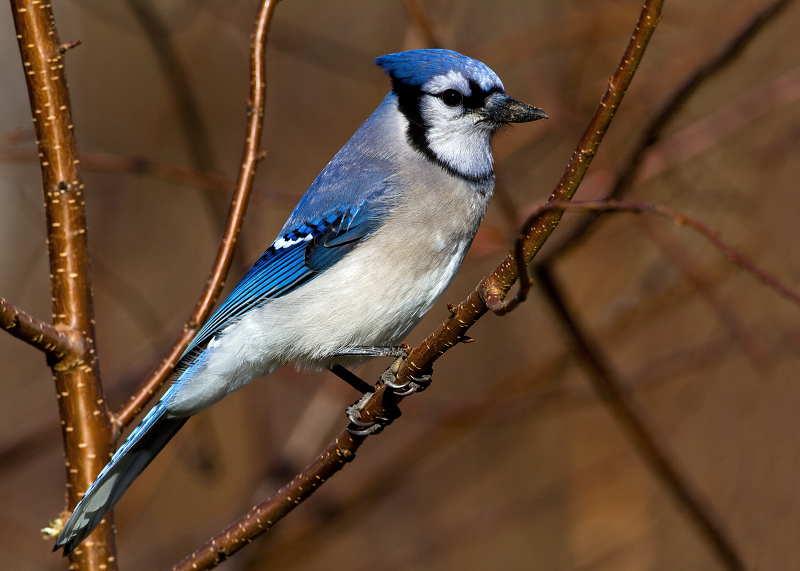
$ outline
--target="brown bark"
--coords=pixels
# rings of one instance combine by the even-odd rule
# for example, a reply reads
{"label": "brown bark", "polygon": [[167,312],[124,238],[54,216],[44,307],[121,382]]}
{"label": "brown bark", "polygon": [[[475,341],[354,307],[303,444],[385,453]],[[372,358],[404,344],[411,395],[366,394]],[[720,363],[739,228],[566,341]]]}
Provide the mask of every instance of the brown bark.
{"label": "brown bark", "polygon": [[[83,189],[64,66],[65,47],[60,45],[50,4],[32,0],[12,0],[12,10],[24,69],[40,156],[45,203],[53,308],[53,322],[55,327],[83,337],[76,349],[59,358],[52,354],[49,360],[54,375],[62,425],[66,457],[68,505],[71,510],[111,456],[113,442],[111,425],[101,386],[94,342],[94,323]],[[70,555],[71,568],[98,571],[116,568],[114,540],[110,516],[97,529],[83,544]]]}

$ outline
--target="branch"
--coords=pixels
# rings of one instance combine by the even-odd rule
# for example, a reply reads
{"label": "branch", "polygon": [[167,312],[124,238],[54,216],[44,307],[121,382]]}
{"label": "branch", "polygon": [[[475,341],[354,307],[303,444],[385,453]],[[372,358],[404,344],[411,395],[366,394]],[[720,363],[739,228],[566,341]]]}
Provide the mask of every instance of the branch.
{"label": "branch", "polygon": [[599,347],[593,343],[568,306],[548,269],[540,266],[537,270],[538,281],[558,319],[568,334],[576,352],[587,370],[596,392],[608,407],[646,463],[675,499],[688,513],[693,522],[710,544],[725,567],[732,571],[744,571],[745,566],[716,514],[702,494],[694,488],[688,476],[682,472],[669,447],[652,424],[646,413],[617,375]]}
{"label": "branch", "polygon": [[[659,141],[664,130],[683,108],[686,103],[706,82],[735,61],[755,37],[793,1],[791,0],[776,0],[759,11],[715,54],[696,68],[667,98],[661,108],[651,120],[629,158],[620,170],[612,187],[607,196],[608,199],[619,199],[629,190],[644,159],[647,151]],[[574,229],[559,245],[538,261],[537,265],[550,264],[585,237],[597,221],[597,217],[591,217]]]}
{"label": "branch", "polygon": [[719,232],[710,228],[697,219],[665,206],[645,201],[610,201],[565,202],[551,201],[537,208],[523,224],[516,242],[514,259],[522,277],[518,294],[509,300],[494,300],[490,309],[501,315],[513,309],[526,298],[531,283],[530,278],[525,270],[524,258],[521,254],[524,247],[524,237],[530,230],[538,225],[540,218],[553,211],[576,210],[584,210],[598,212],[626,212],[640,214],[644,213],[656,215],[669,219],[679,226],[688,226],[707,238],[726,258],[800,308],[800,295],[779,280],[760,268],[751,260],[726,243],[720,236]]}
{"label": "branch", "polygon": [[[132,156],[103,152],[82,152],[81,163],[84,172],[88,171],[124,175],[150,177],[180,185],[184,185],[225,195],[229,195],[236,186],[236,181],[226,176],[195,169],[179,164],[158,161],[139,156]],[[7,146],[0,146],[0,161],[18,163],[37,163],[39,159],[37,151]],[[253,184],[253,193],[257,196],[268,196],[272,200],[291,206],[297,203],[297,194],[276,188]]]}
{"label": "branch", "polygon": [[170,32],[150,0],[127,0],[129,5],[151,45],[164,77],[168,84],[178,113],[185,144],[189,152],[194,169],[215,172],[216,167],[205,123],[185,69],[172,42]]}
{"label": "branch", "polygon": [[4,299],[0,297],[0,326],[14,336],[44,352],[51,358],[58,360],[68,355],[79,354],[84,351],[83,340],[79,334],[73,330],[59,329],[49,324],[31,316],[23,311],[18,309]]}
{"label": "branch", "polygon": [[[582,181],[597,150],[633,77],[650,39],[661,17],[662,0],[649,0],[644,5],[632,37],[622,58],[562,177],[550,197],[550,201],[567,201],[571,199]],[[401,382],[409,381],[411,376],[419,376],[427,369],[445,352],[463,338],[466,332],[488,309],[487,304],[494,306],[501,301],[519,275],[518,268],[513,256],[509,255],[491,274],[484,279],[468,298],[453,308],[451,317],[435,332],[415,348],[398,373]],[[556,210],[541,217],[522,238],[523,257],[527,266],[559,223],[562,214]]]}
{"label": "branch", "polygon": [[224,233],[209,279],[194,310],[168,355],[131,396],[118,410],[115,417],[118,430],[130,423],[168,378],[180,357],[209,315],[222,289],[233,258],[234,249],[240,232],[252,187],[257,165],[262,156],[259,151],[266,95],[265,70],[265,56],[267,33],[275,5],[275,0],[263,0],[252,43],[251,62],[251,90],[248,102],[248,120],[246,140],[236,190],[233,195]]}
{"label": "branch", "polygon": [[[208,541],[192,554],[174,566],[170,571],[195,571],[211,569],[263,533],[313,493],[320,485],[353,459],[365,437],[352,435],[345,429],[321,454],[287,485]],[[663,0],[647,0],[627,48],[561,180],[551,196],[551,200],[569,200],[577,189],[629,85],[659,20]],[[449,348],[465,340],[465,333],[487,310],[482,295],[483,291],[507,292],[517,277],[515,264],[509,255],[478,287],[464,302],[453,308],[451,318],[412,352],[400,367],[397,375],[400,383],[411,381],[411,376],[420,376]],[[387,411],[394,411],[403,398],[379,383],[361,414],[361,421],[368,422],[387,415]],[[530,261],[558,223],[561,213],[555,210],[526,237],[525,257]]]}
{"label": "branch", "polygon": [[[82,348],[49,360],[56,384],[66,454],[68,505],[74,507],[110,457],[112,450],[112,432],[109,414],[103,394],[94,345],[94,323],[83,189],[63,61],[65,52],[60,44],[50,4],[31,0],[12,0],[12,10],[38,144],[43,184],[51,278],[54,326],[83,337]],[[71,566],[76,569],[115,571],[116,564],[112,517],[105,519],[85,543],[70,555]]]}

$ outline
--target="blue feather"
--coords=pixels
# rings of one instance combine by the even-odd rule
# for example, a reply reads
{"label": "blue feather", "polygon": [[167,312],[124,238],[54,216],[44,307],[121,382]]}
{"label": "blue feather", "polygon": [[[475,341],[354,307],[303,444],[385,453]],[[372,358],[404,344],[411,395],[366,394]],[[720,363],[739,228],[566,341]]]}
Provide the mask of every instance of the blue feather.
{"label": "blue feather", "polygon": [[340,260],[360,242],[367,238],[379,226],[383,212],[366,204],[357,207],[334,213],[300,225],[295,229],[283,233],[259,259],[225,301],[197,334],[180,359],[178,369],[185,368],[216,335],[250,311],[262,306],[270,300],[287,294],[320,274]]}
{"label": "blue feather", "polygon": [[375,59],[375,63],[384,69],[392,79],[398,80],[407,85],[420,87],[436,76],[443,76],[455,70],[459,71],[465,76],[477,81],[482,88],[487,90],[494,86],[503,88],[502,83],[494,72],[482,62],[450,50],[436,49],[416,50],[390,54]]}

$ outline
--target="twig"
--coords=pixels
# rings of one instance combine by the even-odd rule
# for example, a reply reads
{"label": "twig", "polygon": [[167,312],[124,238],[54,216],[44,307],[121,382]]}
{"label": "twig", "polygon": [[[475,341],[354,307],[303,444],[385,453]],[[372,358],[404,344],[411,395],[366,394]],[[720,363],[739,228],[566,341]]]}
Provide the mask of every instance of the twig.
{"label": "twig", "polygon": [[[352,435],[344,429],[335,440],[310,464],[288,484],[266,501],[256,507],[208,541],[191,555],[173,567],[170,571],[197,571],[214,567],[265,531],[312,494],[320,485],[351,460],[366,437]],[[610,123],[635,72],[659,20],[663,0],[648,0],[644,6],[627,48],[589,125],[551,198],[555,200],[569,199],[573,195]],[[491,287],[496,292],[507,292],[516,277],[516,266],[509,256],[464,302],[453,308],[451,317],[433,334],[411,352],[398,371],[400,382],[412,381],[411,376],[421,377],[434,361],[451,347],[463,341],[468,328],[488,310],[480,293]],[[366,422],[374,421],[396,407],[402,397],[380,385],[361,412],[361,420]],[[558,223],[561,214],[553,212],[546,222],[538,225],[526,240],[525,256],[531,259]]]}
{"label": "twig", "polygon": [[567,332],[577,354],[585,366],[596,391],[619,423],[652,471],[663,483],[675,499],[688,513],[692,520],[714,549],[721,562],[731,571],[744,571],[745,566],[718,517],[701,493],[692,485],[688,476],[683,473],[669,448],[649,419],[646,413],[618,376],[599,347],[593,343],[568,306],[558,286],[547,268],[539,267],[537,271],[537,279],[559,321]]}
{"label": "twig", "polygon": [[[551,201],[534,210],[523,225],[514,247],[518,253],[524,244],[524,237],[529,230],[539,224],[539,220],[549,212],[556,210],[584,210],[598,212],[627,212],[639,214],[644,213],[657,215],[669,219],[679,226],[688,226],[707,238],[726,258],[787,299],[800,307],[800,294],[794,291],[779,280],[760,268],[751,260],[726,243],[720,236],[719,232],[710,228],[702,222],[695,218],[662,205],[646,201],[610,201],[567,202]],[[498,302],[498,310],[504,314],[524,299],[530,286],[530,279],[526,272],[521,272],[523,278],[520,282],[520,293],[510,300]],[[515,254],[516,261],[523,259]]]}
{"label": "twig", "polygon": [[58,360],[68,355],[81,354],[84,350],[82,336],[69,329],[60,329],[33,317],[23,311],[18,309],[4,299],[0,297],[0,326],[14,336],[41,350],[54,359]]}
{"label": "twig", "polygon": [[676,267],[712,310],[732,341],[738,345],[743,355],[748,359],[755,370],[763,375],[771,366],[771,360],[766,357],[757,335],[743,324],[734,306],[717,294],[715,284],[707,275],[707,271],[699,263],[690,249],[680,245],[674,237],[668,236],[664,229],[656,227],[640,219],[638,225],[655,244],[663,255]]}
{"label": "twig", "polygon": [[[53,305],[53,323],[56,328],[63,328],[83,337],[83,349],[49,360],[55,379],[65,447],[68,505],[73,508],[105,464],[112,451],[112,428],[102,389],[94,345],[94,321],[83,190],[64,65],[64,59],[50,3],[27,0],[12,0],[12,10],[26,81],[39,151],[44,193]],[[69,556],[74,569],[115,571],[116,565],[112,518],[108,516],[83,544]]]}
{"label": "twig", "polygon": [[[607,195],[608,199],[618,199],[628,191],[648,150],[658,142],[665,128],[677,115],[691,97],[711,78],[731,64],[745,49],[764,27],[776,17],[790,4],[793,0],[777,0],[758,11],[720,50],[694,70],[667,98],[660,109],[649,123],[627,161],[619,171],[614,184]],[[537,266],[551,263],[580,241],[597,222],[597,218],[593,217],[586,220],[572,231],[559,245],[538,261]]]}
{"label": "twig", "polygon": [[130,423],[168,378],[181,355],[210,313],[222,288],[231,264],[235,247],[243,222],[258,162],[266,94],[265,55],[267,33],[275,5],[275,0],[263,0],[252,43],[251,62],[251,90],[248,103],[248,118],[247,134],[236,189],[233,195],[225,230],[209,279],[194,310],[168,355],[131,396],[118,410],[115,416],[118,430]]}

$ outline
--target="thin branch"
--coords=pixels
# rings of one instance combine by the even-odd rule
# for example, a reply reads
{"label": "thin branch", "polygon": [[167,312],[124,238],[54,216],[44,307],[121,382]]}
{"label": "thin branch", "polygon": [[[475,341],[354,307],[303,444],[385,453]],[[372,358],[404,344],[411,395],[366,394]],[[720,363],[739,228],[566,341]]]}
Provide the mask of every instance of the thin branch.
{"label": "thin branch", "polygon": [[275,5],[275,0],[263,0],[252,43],[251,62],[251,90],[248,102],[248,122],[246,139],[236,189],[233,196],[224,234],[208,281],[194,310],[168,355],[115,414],[118,430],[129,424],[168,378],[180,357],[210,313],[222,289],[233,258],[234,249],[240,232],[252,187],[256,169],[261,157],[259,152],[266,95],[265,56],[267,33]]}
{"label": "thin branch", "polygon": [[710,544],[725,567],[732,571],[744,571],[745,566],[719,518],[703,495],[695,489],[689,477],[683,473],[668,446],[652,423],[644,410],[615,372],[600,348],[594,344],[567,304],[557,284],[547,268],[541,267],[537,269],[537,280],[585,367],[596,391],[655,475],[659,478],[679,504],[685,509],[696,526]]}
{"label": "thin branch", "polygon": [[211,172],[217,170],[205,123],[186,71],[181,62],[171,38],[170,32],[150,0],[128,0],[129,5],[151,45],[163,75],[169,86],[179,117],[186,147],[189,152],[194,169]]}
{"label": "thin branch", "polygon": [[60,329],[31,316],[25,312],[18,309],[4,299],[0,297],[0,326],[14,336],[44,352],[50,357],[57,360],[69,355],[80,354],[84,351],[82,336],[73,330]]}
{"label": "thin branch", "polygon": [[[320,455],[289,483],[270,498],[256,507],[208,541],[192,554],[174,566],[170,571],[197,571],[214,567],[264,532],[308,497],[325,481],[353,459],[365,437],[352,435],[346,428]],[[627,89],[659,20],[663,0],[648,0],[645,4],[626,50],[561,180],[551,196],[551,200],[566,200],[572,197],[584,175]],[[465,333],[487,310],[480,292],[489,290],[502,293],[509,289],[517,277],[515,264],[510,256],[464,301],[453,309],[450,319],[411,353],[400,367],[397,376],[401,382],[411,381],[413,376],[419,377],[449,348],[465,340]],[[374,393],[362,410],[361,421],[368,422],[387,416],[387,412],[394,411],[403,398],[379,383]],[[531,259],[558,223],[561,213],[553,211],[546,221],[538,225],[526,240],[525,257]]]}
{"label": "thin branch", "polygon": [[[667,98],[660,109],[648,124],[630,156],[618,173],[614,184],[607,195],[607,199],[617,199],[625,195],[633,183],[647,151],[659,141],[665,129],[683,108],[687,101],[698,92],[703,85],[737,59],[756,36],[790,4],[793,0],[775,0],[760,10],[715,54],[696,68]],[[538,261],[537,265],[550,264],[585,237],[599,219],[591,217],[575,228],[558,246]]]}
{"label": "thin branch", "polygon": [[[626,212],[639,214],[646,213],[660,216],[670,220],[679,226],[688,226],[707,238],[728,260],[741,268],[791,302],[800,307],[800,293],[794,291],[779,280],[757,266],[754,262],[725,242],[720,236],[719,232],[710,228],[698,219],[665,206],[647,201],[610,201],[565,202],[551,201],[534,210],[523,225],[515,244],[515,259],[519,268],[519,261],[525,261],[519,254],[524,246],[524,239],[529,230],[538,225],[541,217],[552,211],[583,210],[598,212]],[[523,271],[521,275],[519,294],[509,300],[500,300],[493,306],[499,314],[508,312],[524,300],[531,283],[527,272]]]}
{"label": "thin branch", "polygon": [[[47,228],[47,240],[50,264],[54,327],[76,332],[83,337],[83,349],[49,361],[55,379],[65,448],[68,507],[73,508],[106,463],[112,451],[112,430],[109,412],[105,403],[94,345],[94,321],[83,190],[64,64],[64,57],[50,4],[33,0],[12,0],[12,11],[23,65],[40,156]],[[70,555],[71,568],[96,571],[116,569],[116,562],[112,518],[108,516],[83,544]]]}
{"label": "thin branch", "polygon": [[[81,163],[84,172],[95,172],[134,176],[149,177],[177,184],[215,192],[227,197],[236,186],[236,181],[226,176],[191,168],[180,164],[158,161],[143,157],[103,152],[82,152]],[[36,151],[7,146],[0,146],[0,161],[18,163],[38,163],[39,157]],[[256,196],[268,196],[271,200],[291,206],[297,202],[297,194],[277,188],[254,184],[252,193]]]}
{"label": "thin branch", "polygon": [[707,275],[708,271],[702,267],[691,250],[679,244],[674,236],[668,236],[663,229],[639,220],[639,226],[657,246],[662,254],[676,267],[712,310],[732,341],[737,344],[742,354],[748,359],[755,370],[762,374],[771,367],[772,361],[766,358],[765,351],[760,342],[760,336],[742,322],[735,306],[717,294],[715,284]]}

